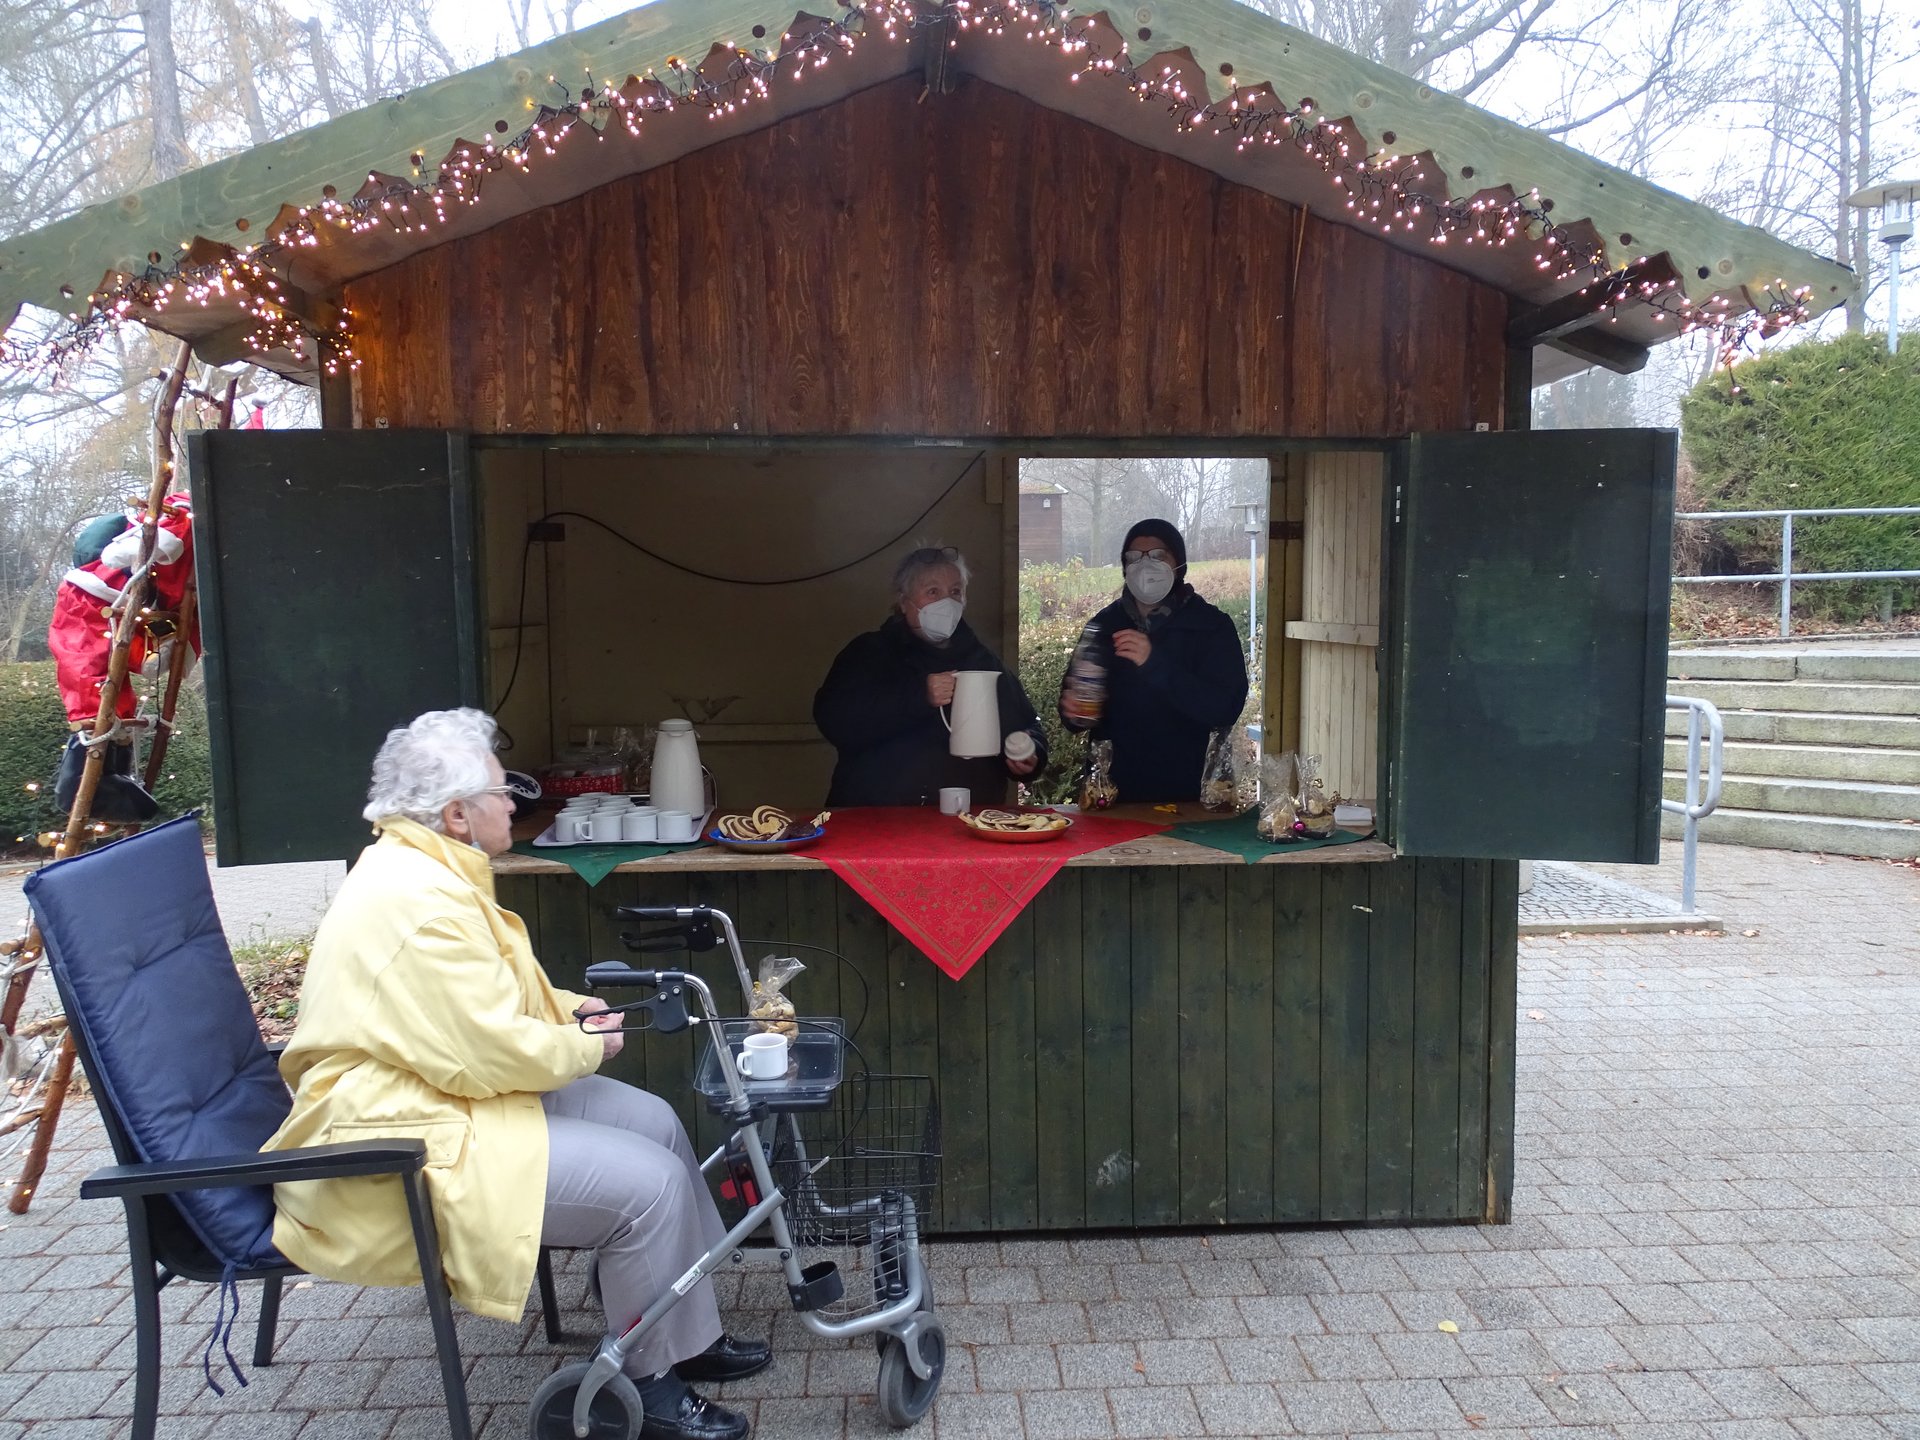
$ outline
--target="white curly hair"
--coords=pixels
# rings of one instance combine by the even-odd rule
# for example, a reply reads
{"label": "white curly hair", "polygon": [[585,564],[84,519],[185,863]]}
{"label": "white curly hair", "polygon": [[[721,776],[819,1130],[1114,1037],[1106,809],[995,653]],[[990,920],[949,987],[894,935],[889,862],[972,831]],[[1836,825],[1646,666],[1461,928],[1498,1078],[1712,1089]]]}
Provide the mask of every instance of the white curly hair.
{"label": "white curly hair", "polygon": [[493,783],[487,760],[494,755],[497,727],[493,717],[475,707],[425,712],[406,725],[390,731],[375,758],[364,817],[374,823],[399,815],[438,831],[444,831],[443,810],[447,803],[479,794]]}

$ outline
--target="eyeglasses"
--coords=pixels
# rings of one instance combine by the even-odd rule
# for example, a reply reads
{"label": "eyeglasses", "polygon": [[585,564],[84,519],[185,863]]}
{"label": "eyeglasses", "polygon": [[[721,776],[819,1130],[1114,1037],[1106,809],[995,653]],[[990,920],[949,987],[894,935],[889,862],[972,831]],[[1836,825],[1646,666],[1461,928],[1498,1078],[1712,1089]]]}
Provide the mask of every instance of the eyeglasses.
{"label": "eyeglasses", "polygon": [[514,795],[520,793],[513,785],[505,784],[497,786],[487,787],[473,793],[473,798],[484,795]]}
{"label": "eyeglasses", "polygon": [[1144,560],[1152,560],[1170,564],[1175,563],[1175,558],[1169,550],[1162,548],[1156,548],[1146,551],[1128,550],[1123,553],[1123,564],[1131,564]]}
{"label": "eyeglasses", "polygon": [[923,547],[914,551],[908,558],[912,563],[923,564],[944,561],[957,561],[960,556],[959,548],[952,546]]}

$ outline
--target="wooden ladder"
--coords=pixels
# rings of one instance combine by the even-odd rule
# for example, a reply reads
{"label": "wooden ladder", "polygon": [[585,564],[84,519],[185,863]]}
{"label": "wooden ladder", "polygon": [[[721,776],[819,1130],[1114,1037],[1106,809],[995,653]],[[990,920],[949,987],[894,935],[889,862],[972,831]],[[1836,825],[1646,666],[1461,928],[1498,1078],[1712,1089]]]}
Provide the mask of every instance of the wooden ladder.
{"label": "wooden ladder", "polygon": [[[155,402],[153,472],[142,529],[139,559],[119,601],[110,610],[114,623],[108,669],[92,731],[86,762],[61,840],[54,846],[56,860],[78,854],[106,827],[92,821],[91,808],[103,773],[108,737],[121,727],[117,714],[119,696],[129,683],[131,644],[141,627],[172,621],[173,641],[160,705],[143,772],[144,785],[151,792],[160,778],[180,692],[188,669],[197,590],[190,574],[178,613],[156,613],[145,604],[153,595],[151,569],[164,502],[176,474],[173,453],[174,417],[183,393],[191,351],[183,341]],[[63,1016],[49,1022],[61,1035],[37,1108],[27,1105],[0,1123],[0,1138],[32,1125],[26,1157],[9,1197],[8,1210],[15,1215],[26,1213],[42,1177],[72,1077],[76,1048]],[[4,998],[0,1000],[0,1035],[14,1039],[32,980],[45,955],[37,926],[30,926],[19,940],[0,943],[8,974]],[[237,381],[229,380],[220,405],[220,428],[230,428]]]}

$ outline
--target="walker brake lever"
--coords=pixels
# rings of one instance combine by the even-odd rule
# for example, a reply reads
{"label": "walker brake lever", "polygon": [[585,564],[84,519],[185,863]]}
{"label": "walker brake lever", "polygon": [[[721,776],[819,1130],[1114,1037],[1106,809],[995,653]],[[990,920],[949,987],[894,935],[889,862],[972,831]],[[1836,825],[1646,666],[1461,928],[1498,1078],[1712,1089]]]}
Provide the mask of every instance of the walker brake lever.
{"label": "walker brake lever", "polygon": [[[638,938],[643,941],[678,937],[680,945],[692,952],[704,952],[718,948],[720,941],[708,912],[700,911],[688,917],[676,919],[668,927],[643,933]],[[614,914],[624,919],[656,920],[673,918],[662,914],[657,907],[617,907]],[[621,938],[628,947],[634,950],[672,948],[677,946],[645,946],[635,943],[635,937],[624,933]]]}
{"label": "walker brake lever", "polygon": [[620,939],[624,947],[636,953],[651,953],[689,950],[685,937],[678,928],[643,933],[621,932]]}

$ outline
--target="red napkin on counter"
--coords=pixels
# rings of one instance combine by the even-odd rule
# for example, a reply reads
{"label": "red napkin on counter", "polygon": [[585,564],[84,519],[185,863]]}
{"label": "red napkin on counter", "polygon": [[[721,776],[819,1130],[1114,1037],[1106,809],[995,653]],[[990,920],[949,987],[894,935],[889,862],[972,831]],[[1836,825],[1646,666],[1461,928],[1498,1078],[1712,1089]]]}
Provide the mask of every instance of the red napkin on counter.
{"label": "red napkin on counter", "polygon": [[1076,816],[1071,830],[1060,839],[1036,844],[999,844],[971,838],[958,820],[927,807],[835,809],[821,844],[806,852],[826,865],[953,979],[961,978],[1068,859],[1157,832],[1163,825],[1104,817]]}

